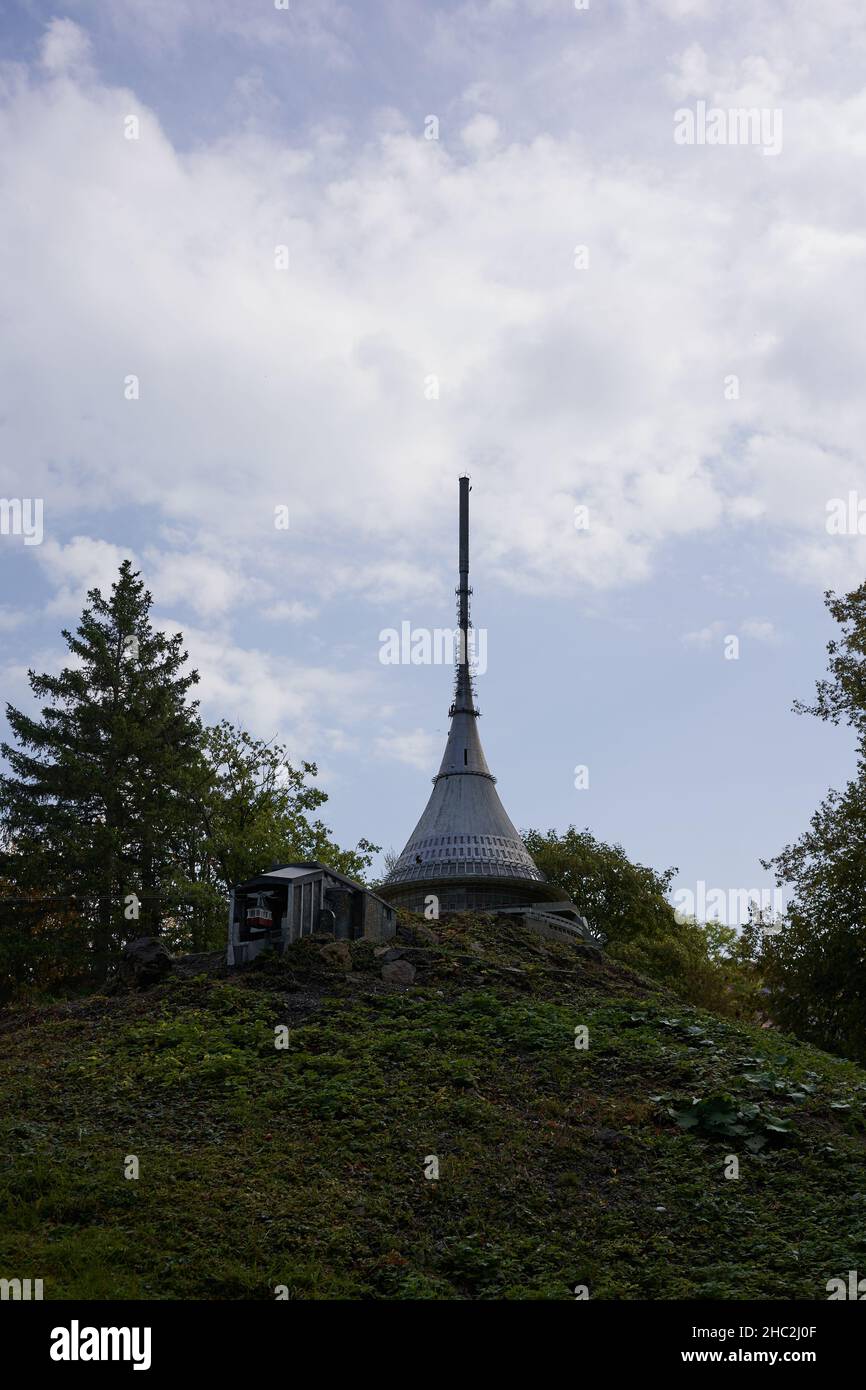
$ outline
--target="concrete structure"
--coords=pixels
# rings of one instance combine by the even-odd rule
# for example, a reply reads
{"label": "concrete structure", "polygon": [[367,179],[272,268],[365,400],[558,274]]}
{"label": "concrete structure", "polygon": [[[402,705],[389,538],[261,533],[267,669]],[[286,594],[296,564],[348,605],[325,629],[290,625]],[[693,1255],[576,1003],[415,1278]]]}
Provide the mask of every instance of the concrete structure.
{"label": "concrete structure", "polygon": [[275,867],[235,887],[230,896],[227,961],[230,966],[246,964],[268,945],[283,950],[286,944],[315,932],[324,932],[338,939],[368,939],[378,943],[390,940],[396,932],[396,913],[391,905],[359,884],[325,865],[311,861]]}
{"label": "concrete structure", "polygon": [[427,806],[381,890],[390,903],[415,911],[424,911],[429,899],[436,898],[439,911],[523,909],[525,916],[558,920],[565,932],[596,939],[572,903],[563,903],[561,891],[549,885],[532,859],[500,799],[481,745],[470,661],[469,512],[469,478],[460,477],[458,622],[459,638],[454,700],[449,710],[450,728],[443,757]]}

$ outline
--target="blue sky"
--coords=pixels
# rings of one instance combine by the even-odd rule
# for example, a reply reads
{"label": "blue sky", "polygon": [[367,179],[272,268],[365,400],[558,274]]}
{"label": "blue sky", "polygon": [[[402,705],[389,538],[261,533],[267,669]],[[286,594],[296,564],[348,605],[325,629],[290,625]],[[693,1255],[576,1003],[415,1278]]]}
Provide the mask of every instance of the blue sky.
{"label": "blue sky", "polygon": [[[108,584],[125,554],[144,571],[161,623],[185,631],[207,718],[232,717],[319,763],[337,837],[401,848],[424,805],[445,737],[451,678],[447,667],[382,665],[379,632],[388,627],[442,628],[454,622],[457,474],[472,474],[474,620],[488,632],[488,670],[478,681],[482,738],[508,812],[520,827],[587,826],[637,859],[728,891],[770,885],[758,862],[800,833],[828,786],[841,784],[854,768],[849,734],[790,713],[792,699],[810,697],[831,631],[821,593],[863,581],[866,536],[827,532],[829,502],[863,492],[866,95],[866,12],[853,0],[591,2],[582,12],[564,0],[354,4],[221,0],[79,0],[57,8],[5,0],[0,38],[0,234],[5,272],[0,290],[0,497],[44,499],[42,544],[0,534],[0,694],[17,704],[27,701],[26,669],[56,667],[87,586]],[[755,143],[677,145],[674,112],[698,106],[781,112],[783,144],[774,154]],[[574,788],[575,765],[589,767],[589,789]],[[276,507],[289,507],[289,530],[274,527]],[[588,507],[588,528],[575,528],[575,506]]]}

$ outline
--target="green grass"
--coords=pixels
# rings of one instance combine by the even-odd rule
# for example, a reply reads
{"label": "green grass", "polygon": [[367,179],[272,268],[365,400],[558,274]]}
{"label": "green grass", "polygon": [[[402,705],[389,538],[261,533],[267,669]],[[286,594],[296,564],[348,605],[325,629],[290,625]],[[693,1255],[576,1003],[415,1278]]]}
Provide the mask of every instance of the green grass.
{"label": "green grass", "polygon": [[[370,945],[357,943],[348,975],[309,942],[229,979],[173,979],[152,992],[7,1012],[0,1078],[0,1276],[44,1278],[46,1298],[272,1299],[280,1285],[294,1298],[563,1299],[584,1283],[593,1298],[826,1298],[826,1280],[866,1265],[865,1072],[807,1046],[696,1011],[607,959],[599,960],[505,924],[466,916],[441,929],[441,943],[420,948],[416,984],[404,990],[385,985]],[[589,1050],[574,1048],[575,1026],[589,1026]],[[274,1028],[290,1027],[289,1049],[274,1048]],[[739,1156],[740,1179],[724,1178],[728,1154]],[[424,1178],[425,1158],[436,1154],[440,1181]],[[140,1160],[138,1180],[123,1177],[128,1154]]]}

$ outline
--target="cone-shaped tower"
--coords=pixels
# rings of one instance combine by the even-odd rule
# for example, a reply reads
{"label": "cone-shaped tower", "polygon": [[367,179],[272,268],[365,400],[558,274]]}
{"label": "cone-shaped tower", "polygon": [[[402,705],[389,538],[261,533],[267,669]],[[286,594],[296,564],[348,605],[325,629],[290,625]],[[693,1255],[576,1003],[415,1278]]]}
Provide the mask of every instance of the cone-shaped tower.
{"label": "cone-shaped tower", "polygon": [[470,662],[469,511],[469,478],[460,477],[458,643],[455,694],[450,710],[450,727],[444,754],[427,806],[380,892],[393,904],[421,912],[428,894],[436,894],[441,910],[491,910],[559,898],[562,894],[550,888],[529,854],[501,802],[480,742]]}

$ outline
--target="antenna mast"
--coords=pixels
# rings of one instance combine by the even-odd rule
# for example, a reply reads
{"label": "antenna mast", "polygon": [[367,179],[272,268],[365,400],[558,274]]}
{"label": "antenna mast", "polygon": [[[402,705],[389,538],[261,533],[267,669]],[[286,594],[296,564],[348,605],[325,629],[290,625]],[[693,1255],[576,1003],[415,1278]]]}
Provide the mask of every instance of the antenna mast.
{"label": "antenna mast", "polygon": [[458,604],[459,647],[457,655],[455,697],[449,712],[451,716],[460,711],[478,715],[475,706],[469,659],[470,601],[471,589],[469,585],[469,503],[470,481],[468,474],[459,477],[459,585],[457,590]]}

